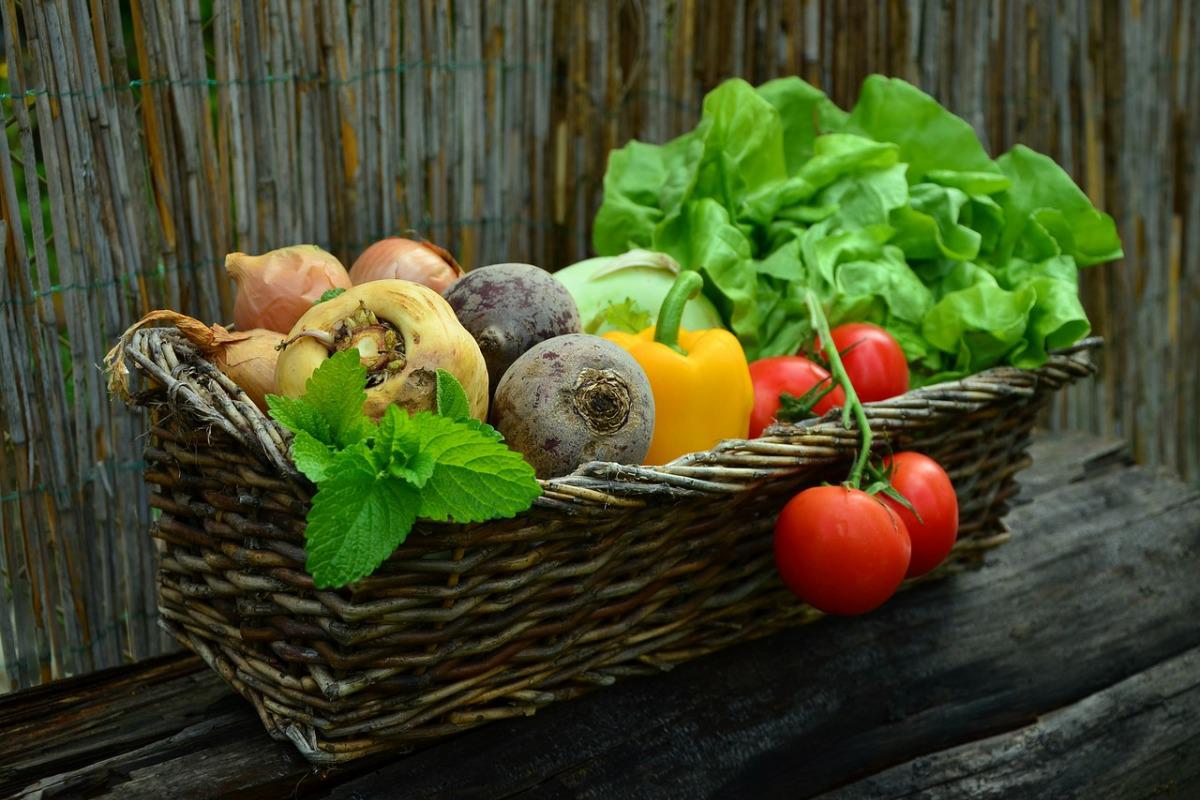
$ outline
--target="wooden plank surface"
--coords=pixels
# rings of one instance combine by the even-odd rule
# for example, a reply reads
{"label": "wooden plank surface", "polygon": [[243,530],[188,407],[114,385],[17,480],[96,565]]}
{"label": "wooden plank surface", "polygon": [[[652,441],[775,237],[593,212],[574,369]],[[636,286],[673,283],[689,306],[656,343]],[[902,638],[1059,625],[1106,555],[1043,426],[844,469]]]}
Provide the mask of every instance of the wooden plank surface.
{"label": "wooden plank surface", "polygon": [[144,536],[150,514],[140,468],[144,420],[109,402],[97,361],[119,332],[151,308],[170,307],[214,323],[231,319],[231,287],[222,270],[227,251],[261,252],[302,241],[321,244],[349,263],[372,240],[412,229],[456,251],[466,266],[525,260],[556,270],[588,254],[609,151],[633,138],[661,142],[696,126],[705,93],[732,75],[757,82],[800,74],[848,108],[872,71],[902,77],[920,86],[971,123],[994,156],[1021,142],[1055,158],[1118,224],[1127,258],[1082,272],[1081,295],[1095,330],[1108,341],[1103,373],[1058,395],[1052,422],[1124,437],[1145,463],[1165,463],[1200,481],[1200,301],[1200,4],[1192,0],[792,0],[788,2],[412,0],[314,4],[290,0],[194,3],[0,0],[0,107],[9,135],[0,146],[0,216],[7,224],[0,289],[0,371],[9,379],[0,398],[0,593],[10,599],[0,617],[0,692],[153,655],[170,645],[155,629],[152,554]]}
{"label": "wooden plank surface", "polygon": [[914,759],[822,797],[843,800],[875,800],[882,797],[963,798],[978,799],[1042,796],[1148,798],[1168,796],[1200,798],[1200,649],[1195,647],[1067,707],[1050,712],[1026,727]]}
{"label": "wooden plank surface", "polygon": [[1014,540],[991,555],[986,569],[911,590],[868,617],[825,621],[692,662],[659,677],[631,680],[523,719],[497,723],[412,754],[380,758],[331,772],[316,770],[264,734],[251,710],[193,658],[174,656],[0,698],[0,796],[191,797],[228,796],[363,798],[392,795],[401,786],[406,797],[878,797],[1195,796],[1200,776],[1200,493],[1163,474],[1129,464],[1124,447],[1095,437],[1070,434],[1037,440],[1033,466],[1024,474],[1025,500],[1009,517]]}

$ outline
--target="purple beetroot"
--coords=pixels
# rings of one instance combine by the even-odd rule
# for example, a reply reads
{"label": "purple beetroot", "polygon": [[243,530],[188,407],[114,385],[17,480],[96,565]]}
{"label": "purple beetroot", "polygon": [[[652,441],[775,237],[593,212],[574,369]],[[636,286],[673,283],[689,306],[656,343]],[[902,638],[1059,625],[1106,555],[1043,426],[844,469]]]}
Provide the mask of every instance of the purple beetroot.
{"label": "purple beetroot", "polygon": [[545,270],[531,264],[505,263],[483,267],[470,271],[449,288],[444,295],[462,324],[476,339],[488,368],[490,393],[495,392],[505,372],[516,359],[536,344],[552,337],[581,331],[581,321],[576,303],[566,289]]}

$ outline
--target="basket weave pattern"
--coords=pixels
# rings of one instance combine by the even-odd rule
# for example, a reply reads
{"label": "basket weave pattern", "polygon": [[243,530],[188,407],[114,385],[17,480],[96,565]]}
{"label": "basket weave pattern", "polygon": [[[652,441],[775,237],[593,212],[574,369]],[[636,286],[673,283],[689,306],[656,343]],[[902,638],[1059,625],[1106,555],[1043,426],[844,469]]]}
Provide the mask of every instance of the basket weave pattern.
{"label": "basket weave pattern", "polygon": [[[490,720],[521,715],[628,675],[645,674],[821,616],[786,592],[773,567],[771,530],[780,507],[803,487],[843,478],[859,441],[835,416],[772,429],[759,441],[731,441],[658,468],[586,464],[572,476],[543,482],[544,495],[519,518],[470,526],[420,525],[375,574],[345,590],[316,591],[304,569],[304,524],[312,489],[287,458],[287,433],[254,407],[240,390],[172,329],[137,330],[125,353],[147,384],[132,400],[151,410],[146,476],[159,517],[151,530],[160,548],[159,599],[162,625],[253,704],[272,736],[289,739],[314,763],[333,763],[448,735]],[[963,569],[1009,536],[1000,520],[1016,490],[1014,475],[1027,464],[1026,446],[1038,411],[1055,388],[1093,372],[1088,339],[1033,372],[1004,367],[865,407],[880,448],[919,449],[940,461],[954,481],[960,504],[960,539],[950,557],[928,579]]]}

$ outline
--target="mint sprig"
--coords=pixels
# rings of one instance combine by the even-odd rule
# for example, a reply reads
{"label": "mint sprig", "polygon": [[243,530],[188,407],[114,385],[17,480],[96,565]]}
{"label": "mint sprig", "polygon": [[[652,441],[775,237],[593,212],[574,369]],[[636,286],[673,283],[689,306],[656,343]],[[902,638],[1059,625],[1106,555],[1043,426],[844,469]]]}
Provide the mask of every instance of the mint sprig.
{"label": "mint sprig", "polygon": [[371,434],[375,424],[362,413],[366,398],[366,371],[360,362],[357,350],[347,349],[337,353],[323,363],[307,380],[304,395],[298,399],[269,395],[267,399],[271,416],[293,432],[305,431],[321,442],[332,447],[344,448],[361,441]]}
{"label": "mint sprig", "polygon": [[338,453],[334,460],[335,468],[320,482],[309,513],[306,531],[307,569],[312,575],[317,588],[339,587],[370,574],[403,542],[414,523],[419,502],[419,490],[407,482],[378,471],[364,445],[359,445]]}
{"label": "mint sprig", "polygon": [[294,433],[291,455],[298,469],[317,485],[306,527],[306,566],[318,589],[342,587],[372,573],[406,538],[418,518],[436,521],[478,522],[515,515],[528,508],[541,491],[533,470],[519,454],[507,448],[496,430],[469,416],[469,403],[461,386],[449,372],[438,370],[437,414],[422,412],[411,416],[399,406],[390,406],[378,424],[364,415],[366,376],[355,351],[343,351],[326,360],[306,383],[306,394],[299,398],[267,397],[272,417]]}

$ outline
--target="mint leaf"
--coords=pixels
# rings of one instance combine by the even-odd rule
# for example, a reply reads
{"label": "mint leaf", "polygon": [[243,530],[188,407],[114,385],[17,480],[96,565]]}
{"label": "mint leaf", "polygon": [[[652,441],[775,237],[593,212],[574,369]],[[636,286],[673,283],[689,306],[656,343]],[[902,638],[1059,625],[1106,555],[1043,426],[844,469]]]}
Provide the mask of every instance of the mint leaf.
{"label": "mint leaf", "polygon": [[478,432],[495,442],[504,442],[504,437],[500,432],[488,424],[473,418],[469,418],[459,421],[469,428]]}
{"label": "mint leaf", "polygon": [[307,554],[306,569],[313,577],[315,586],[320,589],[343,586],[370,574],[405,540],[415,521],[419,500],[418,490],[405,482],[392,479],[376,469],[365,445],[360,444],[338,453],[314,497],[305,533]]}
{"label": "mint leaf", "polygon": [[292,450],[292,458],[297,468],[308,478],[315,483],[325,480],[336,458],[336,454],[334,450],[306,431],[302,430],[296,433],[291,446]]}
{"label": "mint leaf", "polygon": [[631,298],[627,297],[621,303],[612,302],[599,312],[596,318],[597,327],[606,322],[616,330],[635,334],[650,326],[652,321],[650,313]]}
{"label": "mint leaf", "polygon": [[541,491],[533,469],[520,455],[501,444],[490,427],[466,425],[424,412],[412,417],[411,423],[421,442],[420,450],[437,464],[421,491],[418,516],[436,521],[475,522],[512,516],[528,508]]}
{"label": "mint leaf", "polygon": [[412,427],[407,410],[392,404],[386,410],[378,425],[374,438],[372,457],[377,469],[381,471],[388,469],[393,462],[403,464],[418,454],[420,447],[420,438]]}
{"label": "mint leaf", "polygon": [[471,416],[469,402],[461,385],[452,373],[438,368],[437,373],[437,415],[453,419],[483,433],[495,441],[503,441],[503,435],[487,424]]}
{"label": "mint leaf", "polygon": [[436,392],[437,414],[453,419],[465,419],[471,417],[469,402],[464,390],[454,375],[447,371],[439,368],[436,372],[437,385]]}
{"label": "mint leaf", "polygon": [[377,469],[388,471],[393,477],[405,481],[418,489],[424,486],[434,471],[435,462],[429,454],[420,450],[421,440],[406,410],[393,405],[389,406],[379,424],[372,450],[372,457]]}
{"label": "mint leaf", "polygon": [[268,394],[266,397],[271,417],[294,433],[307,433],[321,443],[330,444],[334,441],[331,427],[320,412],[303,398],[294,398]]}
{"label": "mint leaf", "polygon": [[338,287],[334,287],[324,292],[319,298],[314,305],[320,304],[337,297],[344,293],[346,289]]}
{"label": "mint leaf", "polygon": [[366,369],[360,364],[357,350],[349,349],[335,354],[314,371],[307,381],[305,394],[300,398],[285,398],[271,395],[267,398],[272,417],[294,433],[305,431],[326,445],[345,447],[367,438],[372,433],[373,423],[362,414],[365,401]]}
{"label": "mint leaf", "polygon": [[428,453],[420,452],[403,464],[394,461],[389,466],[389,471],[391,475],[410,484],[415,488],[420,489],[424,487],[435,471],[436,463]]}

